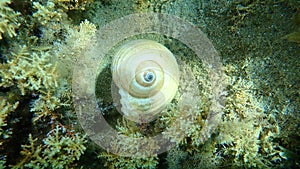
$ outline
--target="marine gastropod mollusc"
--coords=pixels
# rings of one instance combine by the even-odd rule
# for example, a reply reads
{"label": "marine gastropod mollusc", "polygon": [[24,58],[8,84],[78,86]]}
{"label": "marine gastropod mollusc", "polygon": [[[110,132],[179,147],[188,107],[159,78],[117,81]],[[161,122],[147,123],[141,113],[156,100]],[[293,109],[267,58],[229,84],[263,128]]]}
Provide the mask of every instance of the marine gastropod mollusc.
{"label": "marine gastropod mollusc", "polygon": [[162,111],[166,106],[174,97],[178,89],[180,74],[178,65],[174,56],[166,47],[159,43],[152,40],[139,39],[130,41],[121,46],[117,51],[114,56],[111,69],[113,81],[117,88],[120,96],[121,112],[128,119],[138,122],[148,122],[153,120],[155,115]]}

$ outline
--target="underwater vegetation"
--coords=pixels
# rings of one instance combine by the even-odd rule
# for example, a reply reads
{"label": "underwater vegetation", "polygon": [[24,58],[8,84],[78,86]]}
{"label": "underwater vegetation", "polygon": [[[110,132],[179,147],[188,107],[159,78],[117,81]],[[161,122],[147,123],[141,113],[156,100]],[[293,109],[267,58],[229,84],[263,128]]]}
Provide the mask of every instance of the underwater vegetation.
{"label": "underwater vegetation", "polygon": [[[300,49],[299,45],[300,5],[299,1],[268,1],[233,1],[223,0],[210,2],[195,0],[128,0],[124,1],[114,0],[1,0],[0,5],[0,148],[0,168],[181,168],[299,168],[300,154]],[[99,109],[109,123],[117,132],[133,138],[149,137],[161,133],[176,145],[164,153],[150,156],[133,157],[121,156],[109,152],[94,143],[86,134],[78,120],[74,107],[81,102],[72,95],[72,79],[74,65],[84,56],[85,52],[93,49],[98,44],[97,31],[106,24],[123,16],[138,12],[154,12],[175,15],[192,23],[206,34],[220,55],[224,73],[223,82],[225,86],[221,101],[223,110],[214,118],[210,113],[212,84],[209,79],[209,73],[191,50],[179,41],[165,36],[150,34],[129,37],[126,41],[138,39],[148,39],[161,43],[173,53],[179,66],[180,76],[178,84],[186,83],[187,85],[179,85],[177,93],[172,93],[166,107],[154,122],[146,123],[139,123],[124,118],[120,115],[112,97],[112,77],[111,67],[116,49],[111,49],[108,55],[99,66],[102,70],[97,77],[96,92]],[[97,121],[98,114],[90,114],[86,122]],[[128,140],[123,139],[110,143],[111,145],[128,144]],[[134,151],[138,148],[134,142],[127,149]],[[153,71],[145,76],[151,81]],[[187,107],[180,107],[181,97]],[[189,104],[197,107],[188,108]],[[183,92],[188,93],[182,97]],[[119,46],[126,42],[120,42]]]}
{"label": "underwater vegetation", "polygon": [[300,12],[298,7],[297,12],[294,18],[294,22],[296,27],[294,32],[293,32],[289,34],[284,37],[285,38],[290,41],[293,42],[295,42],[300,43]]}

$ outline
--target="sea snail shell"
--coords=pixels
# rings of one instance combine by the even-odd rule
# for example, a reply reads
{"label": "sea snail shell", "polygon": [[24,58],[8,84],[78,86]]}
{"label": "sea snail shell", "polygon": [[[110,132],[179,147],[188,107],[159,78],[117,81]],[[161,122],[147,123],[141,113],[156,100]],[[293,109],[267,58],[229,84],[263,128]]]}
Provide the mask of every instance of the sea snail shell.
{"label": "sea snail shell", "polygon": [[119,48],[119,50],[115,53],[112,64],[112,76],[114,84],[117,86],[119,95],[120,95],[121,113],[131,120],[138,122],[148,122],[153,120],[154,115],[162,111],[165,107],[174,97],[177,91],[179,83],[179,70],[177,62],[173,54],[164,46],[154,41],[150,40],[141,39],[139,40],[135,40],[128,42]]}

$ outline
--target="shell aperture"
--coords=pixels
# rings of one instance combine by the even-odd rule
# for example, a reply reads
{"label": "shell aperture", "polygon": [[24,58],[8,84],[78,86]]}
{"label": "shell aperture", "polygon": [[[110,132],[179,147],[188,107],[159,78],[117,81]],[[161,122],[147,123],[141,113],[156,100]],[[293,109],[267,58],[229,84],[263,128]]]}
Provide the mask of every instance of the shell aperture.
{"label": "shell aperture", "polygon": [[126,43],[118,49],[114,56],[112,64],[112,76],[114,84],[118,87],[118,92],[121,98],[118,102],[121,104],[121,113],[128,119],[138,122],[148,122],[154,120],[155,115],[162,111],[171,101],[174,97],[177,91],[179,83],[179,68],[176,60],[174,56],[166,47],[161,44],[151,40],[139,39],[141,40],[133,40]]}

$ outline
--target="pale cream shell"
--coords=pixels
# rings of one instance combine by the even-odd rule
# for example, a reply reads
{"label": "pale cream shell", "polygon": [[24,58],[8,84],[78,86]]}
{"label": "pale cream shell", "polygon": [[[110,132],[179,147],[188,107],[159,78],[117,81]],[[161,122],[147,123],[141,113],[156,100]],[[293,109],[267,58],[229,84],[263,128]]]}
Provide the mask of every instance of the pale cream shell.
{"label": "pale cream shell", "polygon": [[150,40],[141,39],[139,40],[135,40],[128,42],[119,48],[114,56],[111,69],[114,83],[118,88],[121,98],[120,100],[122,113],[128,118],[135,121],[146,122],[153,120],[152,117],[164,109],[167,104],[173,99],[178,89],[180,73],[179,72],[179,68],[176,60],[173,54],[164,46],[154,41]]}

